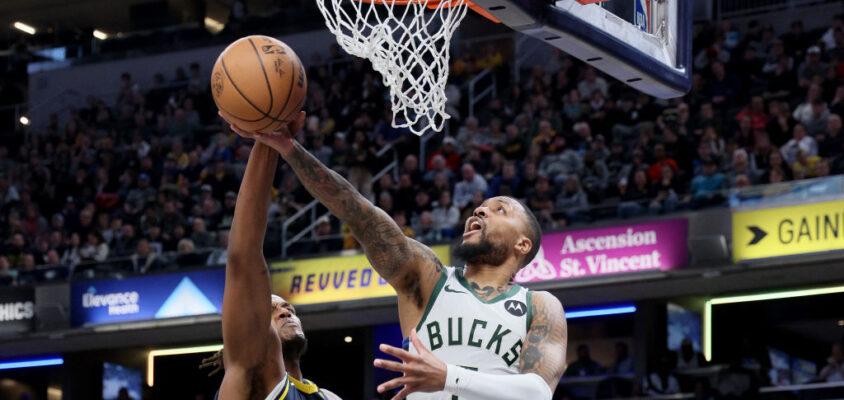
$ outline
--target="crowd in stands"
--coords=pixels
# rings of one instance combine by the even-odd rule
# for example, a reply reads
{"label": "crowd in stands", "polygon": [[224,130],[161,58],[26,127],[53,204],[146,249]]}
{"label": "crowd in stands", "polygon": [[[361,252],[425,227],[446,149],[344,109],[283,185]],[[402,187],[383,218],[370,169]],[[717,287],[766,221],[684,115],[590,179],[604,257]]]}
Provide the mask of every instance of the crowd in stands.
{"label": "crowd in stands", "polygon": [[[335,49],[328,65],[314,62],[309,68],[308,120],[297,139],[394,218],[406,234],[429,244],[448,240],[462,233],[462,222],[485,197],[505,195],[523,199],[548,231],[601,218],[626,218],[723,205],[729,189],[844,173],[842,118],[844,114],[844,18],[837,16],[830,27],[809,32],[796,20],[786,33],[752,22],[740,30],[726,22],[702,27],[694,40],[694,68],[692,92],[680,99],[661,101],[642,94],[555,50],[517,80],[499,82],[500,94],[468,116],[460,85],[478,69],[503,67],[506,62],[493,46],[455,58],[457,74],[449,82],[451,122],[448,133],[433,136],[422,149],[418,137],[393,126],[381,78],[363,60],[346,58]],[[223,263],[240,178],[252,144],[229,131],[219,119],[209,93],[207,72],[194,64],[170,74],[156,73],[153,87],[140,88],[129,74],[123,75],[114,97],[90,98],[63,116],[53,115],[24,134],[6,134],[0,146],[0,237],[6,238],[0,253],[0,276],[4,282],[25,282],[64,276],[58,269],[38,266],[65,266],[75,275],[96,276],[100,273],[133,273],[185,266]],[[268,256],[279,256],[279,224],[313,200],[284,163],[280,163],[271,211]],[[333,219],[323,219],[307,240],[290,247],[289,256],[357,248],[347,228]],[[377,174],[396,157],[399,170]],[[293,233],[311,223],[304,218],[292,225]]]}

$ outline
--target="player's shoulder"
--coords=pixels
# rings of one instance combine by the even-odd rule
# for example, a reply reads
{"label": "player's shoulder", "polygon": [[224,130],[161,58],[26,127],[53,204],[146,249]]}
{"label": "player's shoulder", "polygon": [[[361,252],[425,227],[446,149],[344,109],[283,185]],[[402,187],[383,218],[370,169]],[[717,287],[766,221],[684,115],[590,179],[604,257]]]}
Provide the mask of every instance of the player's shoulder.
{"label": "player's shoulder", "polygon": [[534,314],[544,313],[550,316],[557,316],[563,319],[565,318],[564,312],[562,304],[558,298],[549,292],[545,291],[538,291],[530,290],[530,302]]}

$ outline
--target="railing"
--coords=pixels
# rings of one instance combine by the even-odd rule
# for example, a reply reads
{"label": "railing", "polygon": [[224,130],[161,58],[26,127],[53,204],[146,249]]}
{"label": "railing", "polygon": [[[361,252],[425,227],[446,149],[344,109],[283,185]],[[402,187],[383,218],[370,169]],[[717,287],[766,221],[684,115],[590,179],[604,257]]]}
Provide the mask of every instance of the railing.
{"label": "railing", "polygon": [[[473,118],[475,106],[488,95],[497,96],[497,88],[494,71],[488,67],[473,77],[468,83],[469,101],[469,116]],[[489,77],[491,83],[485,89],[477,89],[485,77]]]}
{"label": "railing", "polygon": [[794,8],[804,6],[814,5],[820,3],[831,3],[838,2],[841,0],[715,0],[716,15],[718,19],[725,19],[763,13],[778,10]]}
{"label": "railing", "polygon": [[[301,209],[282,222],[280,239],[281,243],[281,256],[283,260],[287,258],[290,247],[300,241],[307,235],[311,233],[319,224],[319,220],[323,217],[331,217],[331,212],[325,212],[317,217],[317,207],[321,204],[318,200],[314,199]],[[398,155],[392,144],[388,144],[376,153],[376,157],[380,158],[387,153],[392,151],[393,155],[393,159],[390,163],[377,173],[373,175],[372,182],[376,182],[384,175],[392,172],[394,180],[398,180]],[[305,215],[309,215],[309,222],[306,227],[289,238],[288,237],[292,225]]]}

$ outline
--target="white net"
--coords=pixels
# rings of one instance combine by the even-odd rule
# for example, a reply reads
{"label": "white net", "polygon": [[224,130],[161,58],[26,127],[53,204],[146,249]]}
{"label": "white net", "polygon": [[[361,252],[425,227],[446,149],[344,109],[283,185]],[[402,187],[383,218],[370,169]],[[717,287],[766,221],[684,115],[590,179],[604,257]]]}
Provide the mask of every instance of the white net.
{"label": "white net", "polygon": [[449,69],[449,46],[452,35],[466,14],[468,2],[463,0],[444,0],[438,4],[436,0],[414,0],[407,4],[398,0],[386,0],[378,5],[371,0],[316,0],[330,31],[335,34],[339,45],[350,54],[370,60],[374,69],[382,75],[384,85],[389,88],[393,115],[393,126],[407,128],[417,135],[423,135],[427,130],[441,131],[449,116],[445,111],[445,90]]}

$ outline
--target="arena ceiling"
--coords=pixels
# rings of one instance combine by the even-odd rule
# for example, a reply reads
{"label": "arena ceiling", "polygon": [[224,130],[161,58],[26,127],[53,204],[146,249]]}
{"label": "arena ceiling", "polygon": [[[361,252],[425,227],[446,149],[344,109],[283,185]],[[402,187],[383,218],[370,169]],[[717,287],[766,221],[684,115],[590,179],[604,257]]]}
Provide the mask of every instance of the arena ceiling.
{"label": "arena ceiling", "polygon": [[[0,0],[0,23],[7,28],[0,31],[6,44],[11,44],[22,33],[13,28],[12,24],[18,20],[36,28],[38,35],[49,34],[55,35],[64,34],[89,35],[95,29],[111,34],[148,30],[203,20],[207,13],[213,13],[216,17],[223,13],[226,17],[234,0]],[[260,13],[275,8],[281,1],[271,0],[246,0],[249,12]]]}

